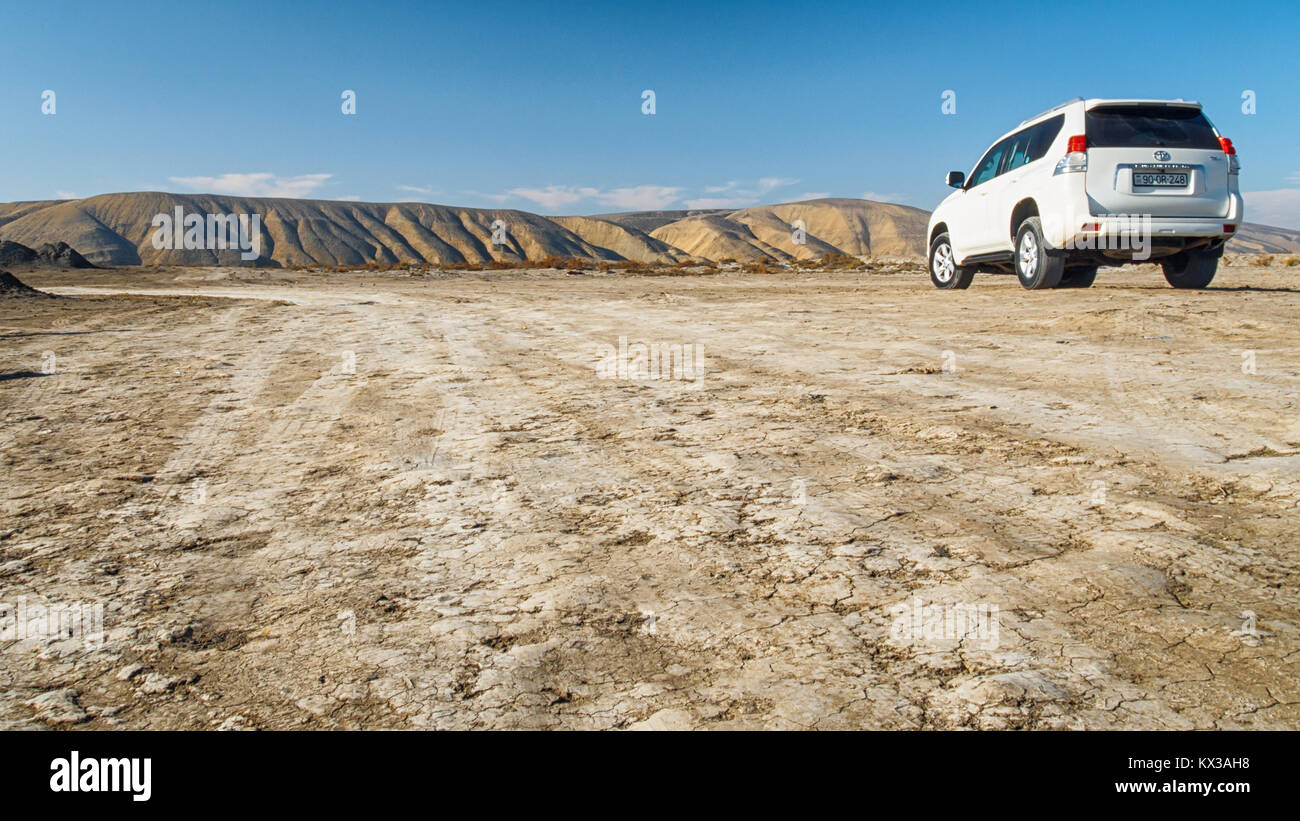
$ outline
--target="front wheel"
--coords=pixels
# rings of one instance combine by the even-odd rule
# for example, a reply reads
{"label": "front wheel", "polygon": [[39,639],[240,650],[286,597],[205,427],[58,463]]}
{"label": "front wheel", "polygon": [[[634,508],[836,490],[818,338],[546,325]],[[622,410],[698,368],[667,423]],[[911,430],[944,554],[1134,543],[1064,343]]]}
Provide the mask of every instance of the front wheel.
{"label": "front wheel", "polygon": [[1065,259],[1059,255],[1049,254],[1043,235],[1040,219],[1036,216],[1025,219],[1021,224],[1016,234],[1015,266],[1018,279],[1024,288],[1034,290],[1055,288],[1060,282],[1064,273]]}
{"label": "front wheel", "polygon": [[1161,260],[1161,264],[1166,280],[1171,286],[1181,289],[1201,289],[1207,287],[1216,275],[1218,263],[1222,253],[1222,246],[1216,250],[1194,249],[1186,250]]}
{"label": "front wheel", "polygon": [[970,266],[960,266],[956,264],[956,258],[948,234],[943,233],[936,237],[930,248],[929,259],[930,277],[933,285],[942,290],[969,288],[974,275],[974,268]]}

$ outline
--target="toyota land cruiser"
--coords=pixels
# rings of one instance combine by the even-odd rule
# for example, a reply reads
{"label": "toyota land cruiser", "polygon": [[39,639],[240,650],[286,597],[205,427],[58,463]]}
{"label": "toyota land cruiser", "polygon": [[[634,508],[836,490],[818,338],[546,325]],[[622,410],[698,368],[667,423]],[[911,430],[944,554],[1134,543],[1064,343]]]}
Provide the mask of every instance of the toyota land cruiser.
{"label": "toyota land cruiser", "polygon": [[957,189],[940,204],[929,220],[929,266],[932,283],[940,289],[967,289],[975,272],[1014,272],[1026,289],[1091,286],[1099,267],[1152,261],[1161,265],[1166,279],[1175,288],[1204,288],[1213,280],[1224,246],[1243,220],[1243,203],[1238,184],[1240,167],[1232,141],[1220,135],[1196,102],[1128,99],[1111,100],[1079,98],[1030,119],[994,142],[970,172],[949,171],[946,184]]}

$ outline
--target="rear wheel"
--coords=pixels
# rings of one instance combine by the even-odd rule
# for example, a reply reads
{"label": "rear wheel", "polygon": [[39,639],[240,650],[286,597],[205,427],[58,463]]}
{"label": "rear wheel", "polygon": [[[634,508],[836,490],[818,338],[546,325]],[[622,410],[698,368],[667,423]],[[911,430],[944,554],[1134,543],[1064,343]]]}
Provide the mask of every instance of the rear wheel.
{"label": "rear wheel", "polygon": [[1097,266],[1084,267],[1070,268],[1065,270],[1061,280],[1058,284],[1057,288],[1087,288],[1093,286],[1098,270]]}
{"label": "rear wheel", "polygon": [[1202,249],[1189,249],[1161,260],[1161,264],[1166,280],[1171,286],[1181,289],[1200,289],[1208,286],[1216,274],[1218,263],[1223,251],[1221,246],[1213,251]]}
{"label": "rear wheel", "polygon": [[1057,287],[1063,277],[1065,260],[1062,256],[1049,254],[1043,235],[1040,219],[1035,216],[1024,220],[1017,231],[1014,257],[1016,272],[1022,286],[1029,290],[1049,289]]}
{"label": "rear wheel", "polygon": [[965,289],[969,287],[975,272],[973,266],[960,266],[956,264],[956,258],[947,233],[943,233],[936,237],[931,246],[929,257],[930,278],[935,287],[946,290],[955,289]]}

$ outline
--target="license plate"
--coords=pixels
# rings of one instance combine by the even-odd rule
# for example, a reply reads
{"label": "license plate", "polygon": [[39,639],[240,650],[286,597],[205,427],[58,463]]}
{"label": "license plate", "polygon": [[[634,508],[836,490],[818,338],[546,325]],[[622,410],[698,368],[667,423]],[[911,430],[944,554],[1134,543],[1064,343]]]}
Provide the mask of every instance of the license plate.
{"label": "license plate", "polygon": [[1138,186],[1161,187],[1187,187],[1189,180],[1189,173],[1137,172],[1133,173],[1133,185]]}

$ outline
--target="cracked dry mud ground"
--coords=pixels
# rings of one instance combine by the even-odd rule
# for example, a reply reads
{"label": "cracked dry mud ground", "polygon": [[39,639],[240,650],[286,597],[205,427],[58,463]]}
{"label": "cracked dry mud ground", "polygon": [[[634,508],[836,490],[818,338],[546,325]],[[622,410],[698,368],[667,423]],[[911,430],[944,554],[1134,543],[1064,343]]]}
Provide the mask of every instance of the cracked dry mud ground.
{"label": "cracked dry mud ground", "polygon": [[[1093,290],[1023,293],[1012,278],[979,277],[968,293],[936,293],[922,275],[571,276],[537,273],[430,278],[158,269],[29,275],[29,283],[75,297],[0,303],[0,601],[102,602],[104,643],[34,638],[0,643],[0,722],[9,727],[248,728],[1293,728],[1300,727],[1296,530],[1300,517],[1300,356],[1295,347],[1300,280],[1269,269],[1235,267],[1205,293],[1173,292],[1153,270],[1105,271]],[[634,383],[596,378],[597,345],[634,341],[704,345],[704,379]],[[996,607],[996,642],[897,631],[900,611],[913,605]],[[1242,350],[1255,351],[1257,373],[1242,373]],[[39,374],[44,352],[56,354],[56,374]]]}

